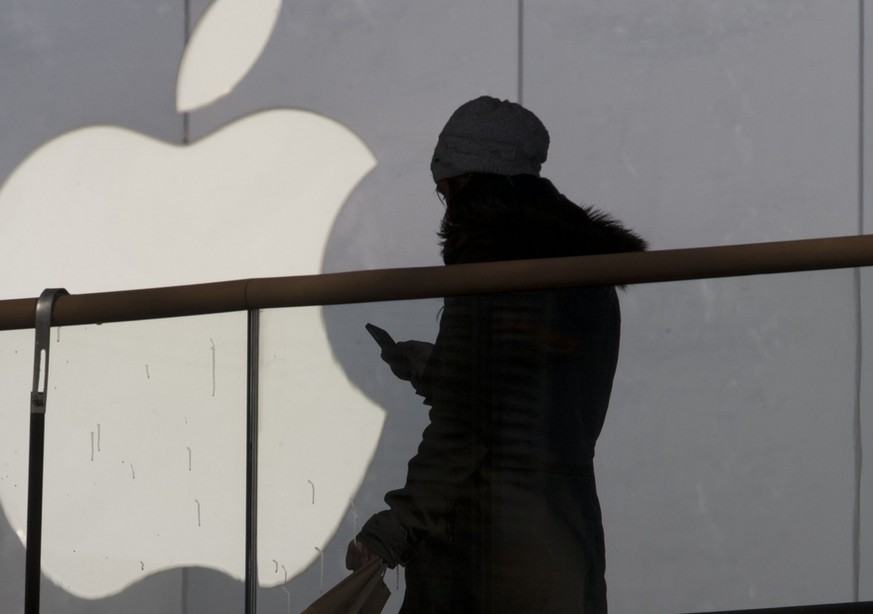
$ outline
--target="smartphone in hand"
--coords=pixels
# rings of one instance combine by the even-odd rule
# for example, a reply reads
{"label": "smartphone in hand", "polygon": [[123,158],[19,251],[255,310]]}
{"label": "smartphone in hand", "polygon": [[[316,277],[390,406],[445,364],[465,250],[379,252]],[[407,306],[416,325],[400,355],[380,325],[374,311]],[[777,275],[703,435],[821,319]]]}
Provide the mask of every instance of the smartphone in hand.
{"label": "smartphone in hand", "polygon": [[383,329],[370,323],[366,323],[365,328],[379,345],[383,352],[392,351],[396,349],[396,343],[389,333]]}

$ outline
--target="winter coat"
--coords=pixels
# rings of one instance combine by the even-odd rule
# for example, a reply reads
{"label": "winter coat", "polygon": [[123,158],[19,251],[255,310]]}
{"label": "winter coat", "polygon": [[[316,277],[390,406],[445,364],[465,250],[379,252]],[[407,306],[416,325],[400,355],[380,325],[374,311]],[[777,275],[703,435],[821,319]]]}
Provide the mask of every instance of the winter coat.
{"label": "winter coat", "polygon": [[[405,487],[386,494],[389,510],[376,514],[364,526],[358,538],[390,565],[405,565],[407,586],[402,612],[539,612],[606,612],[604,539],[593,469],[595,444],[604,422],[618,356],[620,317],[616,290],[612,287],[589,287],[446,298],[434,348],[417,389],[431,409],[417,454],[410,460]],[[460,219],[444,225],[444,259],[449,263],[640,250],[645,243],[612,220],[570,203],[548,183],[547,198],[511,208],[483,206],[473,219]],[[466,196],[479,203],[489,197],[473,191]]]}

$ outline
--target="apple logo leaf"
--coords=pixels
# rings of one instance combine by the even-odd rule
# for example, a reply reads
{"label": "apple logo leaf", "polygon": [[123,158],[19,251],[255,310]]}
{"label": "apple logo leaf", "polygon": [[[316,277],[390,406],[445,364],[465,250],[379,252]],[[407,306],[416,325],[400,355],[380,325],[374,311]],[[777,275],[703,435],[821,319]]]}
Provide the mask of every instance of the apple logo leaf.
{"label": "apple logo leaf", "polygon": [[216,0],[209,7],[195,28],[183,54],[178,72],[176,105],[178,112],[189,112],[208,105],[231,92],[244,77],[261,55],[275,27],[281,7],[281,0]]}

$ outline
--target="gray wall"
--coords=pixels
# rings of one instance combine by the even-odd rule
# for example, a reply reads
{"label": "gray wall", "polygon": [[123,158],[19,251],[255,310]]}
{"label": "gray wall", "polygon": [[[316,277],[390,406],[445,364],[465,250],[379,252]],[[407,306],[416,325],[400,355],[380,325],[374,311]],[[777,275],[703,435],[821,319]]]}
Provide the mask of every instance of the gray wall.
{"label": "gray wall", "polygon": [[[88,124],[117,124],[172,143],[197,140],[237,118],[270,107],[310,109],[345,124],[370,146],[379,164],[353,192],[336,222],[324,256],[324,271],[438,264],[435,230],[442,212],[427,174],[429,157],[439,127],[458,104],[481,93],[523,101],[550,127],[553,143],[544,171],[567,196],[610,211],[650,240],[653,249],[868,233],[866,209],[862,71],[864,14],[859,1],[696,1],[662,0],[497,2],[287,1],[265,53],[239,88],[212,106],[183,118],[173,107],[176,72],[187,32],[208,4],[130,0],[29,0],[0,7],[0,178],[6,178],[28,153],[54,136]],[[865,316],[870,302],[868,272],[836,271],[631,287],[622,296],[625,328],[612,409],[598,449],[598,473],[607,534],[610,599],[615,612],[656,612],[758,607],[853,600],[873,598],[870,478],[856,455],[860,443],[870,449],[870,379],[862,367],[872,348]],[[382,439],[357,502],[361,517],[379,509],[384,491],[399,484],[425,418],[412,393],[389,378],[360,334],[363,321],[387,322],[398,338],[432,336],[438,302],[329,307],[324,313],[335,354],[352,380],[389,412]],[[73,598],[57,587],[43,585],[46,612],[239,612],[242,605],[242,585],[214,571],[187,568],[151,576],[117,596],[95,601]],[[23,600],[23,547],[6,522],[0,521],[0,609],[15,612]],[[322,571],[317,563],[286,586],[261,591],[262,612],[298,611],[319,592]],[[341,578],[346,533],[326,546],[325,584]],[[27,266],[6,254],[0,262],[0,287],[6,267]]]}

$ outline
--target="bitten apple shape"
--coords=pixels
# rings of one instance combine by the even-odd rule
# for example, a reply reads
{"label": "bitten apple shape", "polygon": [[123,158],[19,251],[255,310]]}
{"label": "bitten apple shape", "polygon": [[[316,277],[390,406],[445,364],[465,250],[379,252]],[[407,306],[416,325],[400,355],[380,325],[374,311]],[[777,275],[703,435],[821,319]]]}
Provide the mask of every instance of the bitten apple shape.
{"label": "bitten apple shape", "polygon": [[[237,121],[189,146],[170,145],[119,127],[98,126],[67,133],[39,148],[16,169],[0,191],[0,258],[7,297],[35,296],[43,287],[60,286],[77,293],[266,276],[317,273],[332,223],[351,190],[376,165],[370,150],[347,128],[318,114],[288,109],[262,112]],[[245,314],[226,315],[59,329],[54,340],[47,425],[43,572],[78,596],[97,597],[113,593],[155,571],[185,565],[207,566],[244,578],[245,384]],[[331,353],[318,307],[265,312],[265,350],[262,354],[259,517],[261,585],[278,585],[309,565],[343,520],[378,442],[385,414],[349,381]],[[20,347],[5,347],[0,359],[2,407],[0,503],[13,527],[25,541],[27,430],[27,396],[5,396],[30,384],[25,365],[32,359],[32,336],[20,335]]]}

